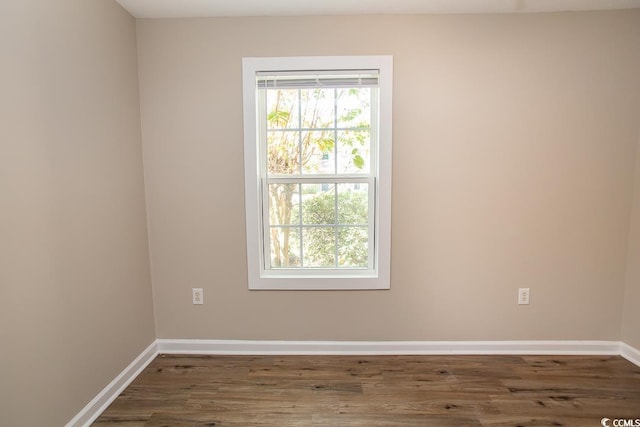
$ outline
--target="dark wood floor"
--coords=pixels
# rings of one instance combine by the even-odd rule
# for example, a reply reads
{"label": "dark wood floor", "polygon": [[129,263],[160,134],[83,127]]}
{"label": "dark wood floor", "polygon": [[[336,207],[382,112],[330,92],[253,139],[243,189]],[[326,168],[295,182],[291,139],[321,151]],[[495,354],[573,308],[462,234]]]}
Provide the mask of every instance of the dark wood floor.
{"label": "dark wood floor", "polygon": [[384,426],[560,426],[599,427],[602,417],[640,419],[640,368],[619,357],[599,356],[256,356],[179,356],[161,355],[124,391],[93,425],[100,426]]}

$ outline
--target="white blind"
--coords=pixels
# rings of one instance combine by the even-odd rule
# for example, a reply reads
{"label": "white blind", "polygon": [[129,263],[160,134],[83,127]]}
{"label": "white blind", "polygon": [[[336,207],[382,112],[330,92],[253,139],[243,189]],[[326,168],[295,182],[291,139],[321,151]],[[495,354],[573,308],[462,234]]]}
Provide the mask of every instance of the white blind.
{"label": "white blind", "polygon": [[256,80],[257,88],[262,89],[274,89],[278,88],[285,89],[326,88],[342,88],[346,87],[353,88],[378,87],[379,75],[379,70],[324,70],[322,71],[288,71],[284,72],[270,71],[260,71],[256,73]]}

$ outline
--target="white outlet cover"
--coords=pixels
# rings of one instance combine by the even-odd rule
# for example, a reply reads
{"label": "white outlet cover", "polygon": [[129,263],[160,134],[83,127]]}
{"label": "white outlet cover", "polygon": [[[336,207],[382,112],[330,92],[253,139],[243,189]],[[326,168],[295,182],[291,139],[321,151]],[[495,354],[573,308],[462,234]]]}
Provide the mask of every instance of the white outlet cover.
{"label": "white outlet cover", "polygon": [[203,288],[192,288],[192,304],[197,305],[201,305],[204,303],[203,296]]}

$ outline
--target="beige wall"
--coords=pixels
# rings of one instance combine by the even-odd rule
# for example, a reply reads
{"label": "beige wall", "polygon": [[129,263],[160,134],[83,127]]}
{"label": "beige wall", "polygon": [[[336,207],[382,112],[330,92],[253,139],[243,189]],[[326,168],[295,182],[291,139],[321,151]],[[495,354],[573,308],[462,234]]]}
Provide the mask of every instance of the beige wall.
{"label": "beige wall", "polygon": [[630,228],[627,271],[627,279],[624,297],[624,311],[622,329],[622,341],[640,350],[640,242],[640,131],[639,131],[636,169],[635,174],[635,184],[633,196],[633,205]]}
{"label": "beige wall", "polygon": [[0,2],[0,215],[0,426],[61,426],[67,422],[155,339],[148,256],[142,172],[135,32],[135,21],[112,0],[18,0]]}
{"label": "beige wall", "polygon": [[[627,245],[640,101],[640,11],[526,15],[257,18],[138,21],[138,49],[141,84],[142,128],[158,338],[276,339],[297,340],[389,340],[620,339]],[[395,60],[392,261],[392,289],[388,291],[320,292],[248,291],[245,250],[241,97],[241,57],[248,56],[333,55],[340,54],[392,54]],[[517,287],[531,287],[531,306],[516,306]],[[190,305],[191,287],[204,287],[205,305]]]}

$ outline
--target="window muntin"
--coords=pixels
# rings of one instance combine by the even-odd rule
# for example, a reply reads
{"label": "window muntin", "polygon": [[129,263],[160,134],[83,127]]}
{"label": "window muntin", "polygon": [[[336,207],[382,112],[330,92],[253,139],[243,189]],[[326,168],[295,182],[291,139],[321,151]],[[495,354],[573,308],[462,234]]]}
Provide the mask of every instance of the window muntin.
{"label": "window muntin", "polygon": [[389,289],[390,273],[391,110],[392,58],[383,56],[357,57],[243,58],[245,150],[245,194],[247,218],[247,245],[249,289]]}

